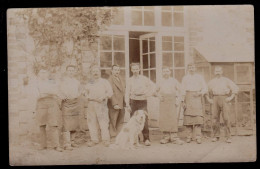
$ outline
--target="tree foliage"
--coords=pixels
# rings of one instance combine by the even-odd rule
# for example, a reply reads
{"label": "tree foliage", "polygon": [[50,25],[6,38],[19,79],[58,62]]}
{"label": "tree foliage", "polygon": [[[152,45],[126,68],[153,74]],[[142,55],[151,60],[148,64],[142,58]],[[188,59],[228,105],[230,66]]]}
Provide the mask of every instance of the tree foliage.
{"label": "tree foliage", "polygon": [[19,12],[18,15],[21,16],[22,15],[27,21],[29,31],[29,35],[34,39],[35,49],[33,55],[35,56],[46,47],[47,51],[41,59],[41,62],[36,59],[35,64],[36,73],[41,67],[45,67],[49,69],[54,67],[61,66],[66,58],[75,58],[80,65],[81,56],[79,54],[78,48],[81,44],[79,43],[83,40],[87,41],[89,45],[97,42],[98,32],[104,30],[111,23],[112,15],[111,8],[91,7],[86,8],[49,8],[27,9]]}

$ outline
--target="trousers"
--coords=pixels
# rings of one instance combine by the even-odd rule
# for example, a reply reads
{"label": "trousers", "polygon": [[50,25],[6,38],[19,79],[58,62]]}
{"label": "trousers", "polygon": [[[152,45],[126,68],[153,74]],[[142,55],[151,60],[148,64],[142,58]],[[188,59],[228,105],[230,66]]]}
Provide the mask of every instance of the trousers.
{"label": "trousers", "polygon": [[108,141],[110,140],[109,125],[109,118],[108,111],[107,102],[98,103],[98,102],[93,101],[89,101],[87,111],[87,121],[91,139],[91,141],[98,143],[99,141],[99,130],[101,131],[101,135],[102,141]]}
{"label": "trousers", "polygon": [[125,112],[124,109],[121,109],[117,110],[113,108],[109,108],[109,118],[110,120],[109,125],[110,135],[111,137],[115,136],[119,133],[123,126],[124,120],[124,116]]}
{"label": "trousers", "polygon": [[59,147],[60,145],[59,141],[60,133],[59,128],[56,126],[51,126],[41,125],[40,128],[40,146],[43,148],[52,148]]}
{"label": "trousers", "polygon": [[[130,102],[131,110],[132,110],[130,114],[130,117],[132,117],[135,111],[138,110],[143,110],[147,112],[147,100],[132,100],[131,98]],[[149,131],[148,120],[148,116],[146,115],[145,123],[144,125],[144,129],[142,130],[143,138],[144,136],[144,141],[149,140],[150,140],[149,137]]]}
{"label": "trousers", "polygon": [[213,136],[216,137],[220,137],[220,116],[222,113],[222,117],[224,122],[225,136],[229,138],[231,135],[230,130],[231,126],[230,123],[229,110],[229,106],[227,102],[225,100],[227,96],[214,96],[213,99],[213,105],[212,120]]}
{"label": "trousers", "polygon": [[200,139],[202,134],[201,133],[201,125],[199,124],[195,125],[186,125],[187,138]]}

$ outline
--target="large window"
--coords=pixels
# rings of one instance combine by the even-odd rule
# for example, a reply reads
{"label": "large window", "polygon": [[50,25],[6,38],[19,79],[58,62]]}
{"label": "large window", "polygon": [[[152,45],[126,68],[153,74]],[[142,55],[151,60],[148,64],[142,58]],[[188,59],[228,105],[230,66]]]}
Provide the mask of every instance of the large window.
{"label": "large window", "polygon": [[169,6],[165,6],[161,7],[162,12],[161,17],[162,26],[169,26],[169,27],[174,25],[176,27],[183,27],[184,25],[184,17],[183,6],[177,6],[173,7]]}
{"label": "large window", "polygon": [[113,64],[117,64],[120,66],[121,70],[121,74],[124,78],[125,74],[125,37],[122,35],[104,35],[100,37],[100,65],[101,69],[102,77],[106,78],[110,75],[111,71],[111,67]]}
{"label": "large window", "polygon": [[173,75],[180,83],[182,79],[182,78],[185,74],[185,66],[184,47],[184,37],[182,36],[162,36],[162,60],[163,66],[166,66],[171,68],[173,73]]}
{"label": "large window", "polygon": [[153,26],[155,25],[154,8],[155,7],[146,6],[144,7],[132,7],[132,18],[131,16],[132,25],[141,26]]}

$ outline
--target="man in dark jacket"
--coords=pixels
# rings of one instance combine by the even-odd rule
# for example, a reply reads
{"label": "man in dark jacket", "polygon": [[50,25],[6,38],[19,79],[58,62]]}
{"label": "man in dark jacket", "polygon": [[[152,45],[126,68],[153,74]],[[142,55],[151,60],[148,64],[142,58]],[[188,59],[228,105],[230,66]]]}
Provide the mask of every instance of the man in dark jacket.
{"label": "man in dark jacket", "polygon": [[111,137],[115,137],[120,131],[122,127],[124,122],[124,118],[125,112],[124,113],[125,99],[124,100],[125,92],[125,84],[121,77],[120,76],[120,69],[119,65],[113,65],[112,68],[112,74],[109,78],[108,80],[110,83],[112,87],[113,91],[113,96],[108,100],[109,116],[110,122],[109,126],[110,134]]}

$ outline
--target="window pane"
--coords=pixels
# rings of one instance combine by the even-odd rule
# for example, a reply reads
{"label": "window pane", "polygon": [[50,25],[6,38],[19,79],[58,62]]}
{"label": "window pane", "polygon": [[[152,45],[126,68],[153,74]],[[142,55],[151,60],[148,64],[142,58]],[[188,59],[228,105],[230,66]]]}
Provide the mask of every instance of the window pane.
{"label": "window pane", "polygon": [[163,53],[163,66],[172,67],[173,67],[173,60],[172,53]]}
{"label": "window pane", "polygon": [[112,52],[101,52],[100,55],[100,66],[102,67],[106,67],[107,68],[112,66]]}
{"label": "window pane", "polygon": [[154,10],[154,7],[152,6],[145,6],[144,9],[147,10]]}
{"label": "window pane", "polygon": [[171,10],[171,7],[169,6],[162,6],[162,8],[161,6],[162,10]]}
{"label": "window pane", "polygon": [[114,9],[112,10],[114,17],[113,15],[113,19],[112,24],[117,25],[123,25],[124,23],[124,10],[122,9]]}
{"label": "window pane", "polygon": [[184,67],[185,66],[184,61],[185,63],[184,58],[184,53],[174,53],[174,66],[177,67]]}
{"label": "window pane", "polygon": [[179,27],[185,26],[184,25],[184,18],[183,13],[174,13],[174,26]]}
{"label": "window pane", "polygon": [[155,54],[150,54],[150,68],[155,68],[156,66],[156,58]]}
{"label": "window pane", "polygon": [[132,8],[132,9],[136,9],[141,10],[142,8],[143,7],[135,6],[133,7]]}
{"label": "window pane", "polygon": [[115,50],[125,50],[125,43],[124,36],[114,36],[113,42],[114,44],[113,43],[114,47],[113,45],[114,49]]}
{"label": "window pane", "polygon": [[156,82],[156,70],[150,70],[150,80],[152,80],[155,84]]}
{"label": "window pane", "polygon": [[146,11],[144,11],[144,25],[149,26],[153,26],[154,24],[154,12]]}
{"label": "window pane", "polygon": [[112,37],[110,36],[101,36],[100,38],[101,46],[100,44],[101,50],[111,50],[112,48],[112,44],[111,46],[112,41]]}
{"label": "window pane", "polygon": [[183,11],[183,6],[174,6],[173,9],[175,11]]}
{"label": "window pane", "polygon": [[162,12],[162,25],[165,26],[172,26],[172,16],[171,12]]}
{"label": "window pane", "polygon": [[237,82],[239,83],[243,82],[241,83],[247,83],[245,82],[251,83],[250,81],[251,77],[250,75],[249,66],[238,66],[236,67],[237,75]]}
{"label": "window pane", "polygon": [[143,70],[143,75],[149,78],[148,71],[149,70]]}
{"label": "window pane", "polygon": [[172,37],[170,36],[163,36],[162,39],[163,43],[162,41],[162,50],[165,51],[172,51]]}
{"label": "window pane", "polygon": [[142,40],[142,43],[143,53],[148,53],[148,41],[146,40]]}
{"label": "window pane", "polygon": [[155,50],[155,38],[153,37],[148,39],[150,40],[149,41],[150,45],[149,43],[150,47],[150,52],[154,52]]}
{"label": "window pane", "polygon": [[115,52],[114,55],[114,64],[117,64],[121,67],[125,67],[125,53],[123,52]]}
{"label": "window pane", "polygon": [[250,102],[250,92],[242,91],[241,90],[238,94],[238,102]]}
{"label": "window pane", "polygon": [[174,36],[174,42],[180,42],[184,43],[184,37],[182,36]]}
{"label": "window pane", "polygon": [[182,43],[174,43],[174,50],[177,51],[184,51],[184,44]]}
{"label": "window pane", "polygon": [[148,55],[143,55],[143,69],[148,69]]}
{"label": "window pane", "polygon": [[107,70],[101,70],[101,77],[107,79],[108,79],[111,74],[111,70],[109,69]]}
{"label": "window pane", "polygon": [[132,25],[142,25],[142,11],[132,11]]}
{"label": "window pane", "polygon": [[177,69],[173,70],[175,71],[175,78],[180,82],[181,82],[183,77],[185,74],[185,69]]}

